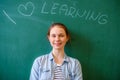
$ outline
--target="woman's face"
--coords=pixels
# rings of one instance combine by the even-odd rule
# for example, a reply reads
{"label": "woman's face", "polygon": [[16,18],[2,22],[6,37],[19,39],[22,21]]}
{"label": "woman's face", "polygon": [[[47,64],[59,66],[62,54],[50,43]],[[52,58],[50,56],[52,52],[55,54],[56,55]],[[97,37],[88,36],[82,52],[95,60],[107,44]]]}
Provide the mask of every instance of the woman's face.
{"label": "woman's face", "polygon": [[50,35],[49,33],[48,38],[52,47],[55,49],[64,49],[64,47],[66,43],[68,40],[68,38],[66,34],[65,30],[58,25],[54,26],[50,31]]}

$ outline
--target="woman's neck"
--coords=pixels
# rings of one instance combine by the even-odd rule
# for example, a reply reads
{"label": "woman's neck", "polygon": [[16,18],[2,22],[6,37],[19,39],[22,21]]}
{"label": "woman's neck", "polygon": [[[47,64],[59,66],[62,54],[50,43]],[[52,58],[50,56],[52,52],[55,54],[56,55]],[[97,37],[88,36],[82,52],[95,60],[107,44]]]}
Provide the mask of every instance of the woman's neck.
{"label": "woman's neck", "polygon": [[54,48],[52,52],[53,54],[54,60],[56,64],[62,64],[63,63],[64,55],[64,50],[54,50]]}
{"label": "woman's neck", "polygon": [[54,57],[59,58],[64,58],[64,50],[57,50],[53,49],[52,54],[53,52]]}

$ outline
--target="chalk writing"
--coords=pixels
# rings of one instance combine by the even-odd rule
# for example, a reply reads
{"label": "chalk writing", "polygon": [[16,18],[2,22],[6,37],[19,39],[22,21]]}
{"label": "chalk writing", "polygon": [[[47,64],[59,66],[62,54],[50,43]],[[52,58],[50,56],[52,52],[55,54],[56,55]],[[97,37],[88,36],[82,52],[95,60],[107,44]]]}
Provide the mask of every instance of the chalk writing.
{"label": "chalk writing", "polygon": [[95,13],[94,11],[90,10],[84,10],[78,9],[72,6],[68,6],[67,4],[54,3],[53,2],[51,6],[46,6],[49,5],[47,2],[44,2],[41,9],[41,14],[45,14],[48,15],[46,14],[53,15],[62,15],[67,16],[73,18],[82,18],[86,20],[90,20],[95,21],[100,24],[106,24],[108,22],[107,18],[108,20],[108,15],[104,14],[101,14],[101,12]]}
{"label": "chalk writing", "polygon": [[28,2],[24,5],[25,4],[20,4],[18,7],[18,11],[21,15],[26,16],[31,16],[33,14],[35,7],[33,3],[32,2]]}
{"label": "chalk writing", "polygon": [[17,23],[7,14],[5,10],[3,10],[3,12],[8,19],[15,24]]}
{"label": "chalk writing", "polygon": [[[81,18],[85,20],[89,20],[97,22],[99,24],[106,24],[108,21],[108,15],[106,14],[102,14],[101,12],[97,12],[90,10],[84,10],[77,8],[74,7],[74,4],[77,4],[74,2],[73,6],[68,5],[66,4],[62,4],[55,2],[51,4],[52,3],[42,2],[44,3],[40,5],[42,5],[41,8],[40,12],[41,14],[50,15],[54,15],[65,16],[73,18]],[[21,4],[18,6],[18,11],[21,15],[26,16],[32,16],[33,13],[35,8],[34,4],[31,2],[27,2],[25,5]],[[69,0],[70,2],[72,1],[70,0]],[[49,5],[51,6],[48,6]]]}
{"label": "chalk writing", "polygon": [[[77,7],[76,9],[75,5],[79,3],[76,1],[68,0],[71,4],[72,5],[68,4],[62,3],[61,4],[56,2],[51,3],[44,1],[46,2],[41,3],[41,6],[39,10],[41,14],[48,15],[54,15],[63,16],[80,19],[80,18],[86,20],[97,22],[99,24],[107,24],[108,22],[108,18],[109,18],[107,14],[103,14],[102,12],[96,12],[89,9],[90,10],[84,10]],[[34,3],[32,2],[28,2],[25,4],[19,4],[17,8],[18,11],[20,15],[25,16],[32,16],[34,12],[35,8]],[[16,22],[7,14],[5,10],[3,10],[3,12],[8,19],[13,23],[16,24]]]}

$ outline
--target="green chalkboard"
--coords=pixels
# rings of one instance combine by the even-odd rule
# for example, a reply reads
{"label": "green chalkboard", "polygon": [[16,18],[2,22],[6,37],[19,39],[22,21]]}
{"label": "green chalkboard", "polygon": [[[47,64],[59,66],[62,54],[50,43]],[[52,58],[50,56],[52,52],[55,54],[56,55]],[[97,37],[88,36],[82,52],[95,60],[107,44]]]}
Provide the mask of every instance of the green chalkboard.
{"label": "green chalkboard", "polygon": [[67,44],[65,49],[67,54],[68,55],[77,58],[81,63],[83,72],[83,76],[84,80],[120,80],[120,57],[119,59],[120,53],[120,1],[118,0],[0,0],[0,80],[28,80],[32,64],[35,58],[39,56],[50,52],[51,51],[51,47],[46,37],[46,34],[49,27],[51,23],[56,22],[61,22],[67,26],[69,30],[71,35],[71,39],[70,43]]}

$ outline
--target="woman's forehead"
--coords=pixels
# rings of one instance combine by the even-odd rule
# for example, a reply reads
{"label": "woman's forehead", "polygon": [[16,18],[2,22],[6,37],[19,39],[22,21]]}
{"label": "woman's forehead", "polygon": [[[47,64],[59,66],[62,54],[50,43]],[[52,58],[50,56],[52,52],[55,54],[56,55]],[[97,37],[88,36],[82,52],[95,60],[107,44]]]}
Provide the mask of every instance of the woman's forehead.
{"label": "woman's forehead", "polygon": [[59,27],[54,27],[50,30],[50,34],[53,33],[59,34],[57,33],[61,34],[64,34],[65,32],[65,30],[63,28]]}

